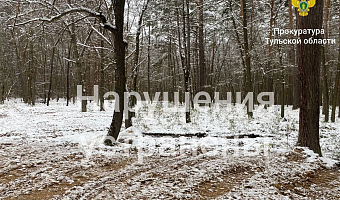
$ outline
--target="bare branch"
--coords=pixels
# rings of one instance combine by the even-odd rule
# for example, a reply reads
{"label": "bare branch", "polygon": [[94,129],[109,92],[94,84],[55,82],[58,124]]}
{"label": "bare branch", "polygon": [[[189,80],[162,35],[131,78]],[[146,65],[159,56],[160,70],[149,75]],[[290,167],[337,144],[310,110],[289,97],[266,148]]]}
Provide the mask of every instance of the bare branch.
{"label": "bare branch", "polygon": [[90,27],[100,36],[110,45],[112,46],[112,44],[108,38],[107,38],[94,27],[92,26]]}
{"label": "bare branch", "polygon": [[104,50],[112,51],[112,49],[101,47],[94,46],[90,46],[86,44],[80,43],[78,41],[77,45],[87,48],[97,50],[103,49]]}
{"label": "bare branch", "polygon": [[100,13],[94,12],[94,11],[87,8],[81,7],[77,8],[72,8],[65,11],[57,15],[53,16],[50,18],[36,18],[29,20],[25,22],[15,24],[14,26],[20,26],[34,22],[39,21],[51,23],[56,21],[67,15],[75,13],[84,13],[89,15],[89,17],[93,17],[99,19],[99,21],[103,24],[105,29],[109,30],[110,32],[115,33],[117,29],[116,28],[115,26],[108,22],[105,16]]}

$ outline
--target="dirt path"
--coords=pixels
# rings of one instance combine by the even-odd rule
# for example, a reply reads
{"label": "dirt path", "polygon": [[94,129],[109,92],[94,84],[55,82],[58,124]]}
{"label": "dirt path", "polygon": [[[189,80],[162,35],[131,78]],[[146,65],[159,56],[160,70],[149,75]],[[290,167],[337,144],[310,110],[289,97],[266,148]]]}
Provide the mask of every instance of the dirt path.
{"label": "dirt path", "polygon": [[102,155],[93,156],[88,160],[81,147],[77,144],[68,143],[62,144],[55,144],[38,142],[34,144],[12,144],[2,145],[0,153],[1,157],[0,168],[0,199],[50,199],[56,195],[62,195],[68,190],[77,187],[82,186],[86,183],[96,180],[101,174],[117,170],[124,167],[131,162],[132,158],[116,157],[106,157]]}
{"label": "dirt path", "polygon": [[91,156],[84,154],[84,149],[77,144],[71,143],[45,143],[41,141],[29,144],[21,142],[2,144],[0,148],[0,199],[135,199],[208,199],[229,198],[254,199],[266,197],[274,199],[298,199],[311,198],[340,199],[340,173],[338,169],[326,170],[320,162],[307,162],[308,156],[299,151],[281,154],[277,153],[268,157],[259,155],[250,157],[232,155],[226,158],[207,154],[172,156],[166,157],[155,155],[144,158],[143,163],[138,163],[136,152],[121,153],[120,147],[99,149],[95,149]]}
{"label": "dirt path", "polygon": [[288,191],[299,195],[302,197],[307,197],[311,199],[318,199],[319,197],[323,197],[327,199],[340,199],[340,173],[338,169],[329,170],[327,169],[319,169],[321,170],[314,171],[301,176],[300,179],[290,179],[290,182],[281,182],[274,185],[283,195],[288,193]]}

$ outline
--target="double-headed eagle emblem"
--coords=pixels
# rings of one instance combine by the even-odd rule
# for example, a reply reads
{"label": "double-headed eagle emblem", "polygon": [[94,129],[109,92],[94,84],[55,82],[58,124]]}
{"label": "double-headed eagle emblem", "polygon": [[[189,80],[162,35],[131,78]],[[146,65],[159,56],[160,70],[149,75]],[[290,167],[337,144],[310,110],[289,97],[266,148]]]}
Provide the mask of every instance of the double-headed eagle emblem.
{"label": "double-headed eagle emblem", "polygon": [[308,12],[310,11],[309,8],[313,7],[315,5],[316,1],[317,0],[299,0],[301,1],[296,0],[292,0],[292,5],[297,8],[298,8],[299,14],[301,16],[308,16]]}

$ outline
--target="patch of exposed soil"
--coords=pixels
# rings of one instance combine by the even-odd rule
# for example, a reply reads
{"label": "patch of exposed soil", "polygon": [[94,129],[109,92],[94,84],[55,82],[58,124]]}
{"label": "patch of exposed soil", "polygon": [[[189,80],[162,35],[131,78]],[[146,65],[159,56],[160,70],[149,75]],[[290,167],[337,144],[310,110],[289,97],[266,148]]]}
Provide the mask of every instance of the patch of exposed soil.
{"label": "patch of exposed soil", "polygon": [[322,196],[328,199],[340,199],[340,169],[334,169],[331,170],[327,169],[318,169],[320,170],[307,172],[306,174],[301,175],[299,179],[295,179],[278,183],[273,185],[279,190],[281,194],[287,194],[287,191],[289,191],[299,195],[303,197],[307,197],[309,198],[316,199]]}
{"label": "patch of exposed soil", "polygon": [[19,197],[15,198],[10,198],[12,199],[33,200],[40,199],[38,200],[50,199],[55,196],[64,194],[67,190],[74,188],[78,186],[82,186],[86,183],[88,182],[97,180],[103,172],[107,172],[111,171],[113,172],[121,168],[123,168],[129,163],[126,161],[122,161],[118,163],[106,163],[102,166],[94,168],[86,169],[86,171],[81,171],[85,169],[79,169],[79,170],[68,173],[73,181],[72,183],[56,182],[52,182],[49,186],[42,189],[35,190],[30,193],[26,195],[20,195]]}
{"label": "patch of exposed soil", "polygon": [[217,177],[212,180],[206,181],[203,182],[199,184],[198,189],[199,194],[204,198],[209,198],[209,199],[218,197],[231,191],[234,187],[238,185],[244,184],[248,187],[252,187],[247,185],[247,179],[253,176],[255,172],[254,173],[253,169],[248,168],[244,168],[240,166],[239,166],[226,171],[222,172],[220,177]]}

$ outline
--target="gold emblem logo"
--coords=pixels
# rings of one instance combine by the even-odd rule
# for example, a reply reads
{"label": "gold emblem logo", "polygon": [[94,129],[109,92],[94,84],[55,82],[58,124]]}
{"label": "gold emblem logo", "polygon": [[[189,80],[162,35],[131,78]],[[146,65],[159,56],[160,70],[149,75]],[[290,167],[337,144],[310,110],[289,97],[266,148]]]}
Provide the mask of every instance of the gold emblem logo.
{"label": "gold emblem logo", "polygon": [[316,0],[308,0],[310,1],[304,0],[299,1],[297,0],[292,0],[292,5],[297,8],[298,8],[299,15],[305,17],[303,16],[308,16],[308,12],[311,10],[309,8],[315,7],[314,6],[316,2]]}

